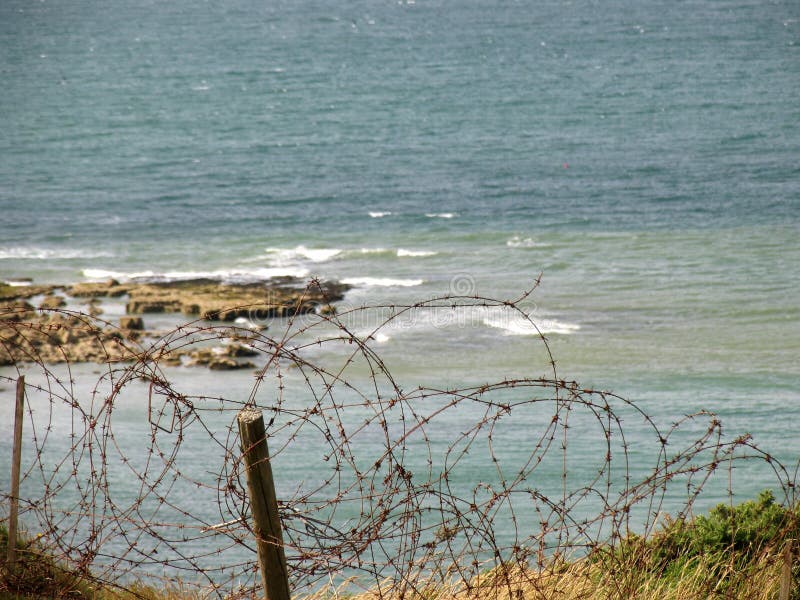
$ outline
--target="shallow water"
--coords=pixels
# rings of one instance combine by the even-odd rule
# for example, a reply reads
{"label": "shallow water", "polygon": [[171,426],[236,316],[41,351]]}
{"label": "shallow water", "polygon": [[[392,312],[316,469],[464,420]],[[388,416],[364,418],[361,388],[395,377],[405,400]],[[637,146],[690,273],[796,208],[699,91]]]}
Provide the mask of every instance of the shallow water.
{"label": "shallow water", "polygon": [[[792,466],[800,456],[794,428],[800,380],[800,188],[798,184],[800,14],[794,2],[688,2],[668,6],[628,1],[486,5],[478,2],[359,2],[334,7],[314,2],[268,3],[237,0],[215,4],[4,2],[0,10],[0,67],[4,80],[0,142],[0,279],[63,282],[108,278],[216,276],[228,280],[255,280],[279,274],[340,279],[353,284],[339,310],[364,304],[408,304],[447,293],[517,299],[541,274],[541,285],[521,304],[548,339],[559,376],[628,397],[663,425],[703,409],[721,414],[728,440],[744,433]],[[373,346],[405,390],[426,384],[443,388],[549,374],[548,356],[530,324],[503,309],[479,307],[437,312],[416,310],[374,334]],[[168,376],[202,394],[245,397],[254,383],[252,372],[227,376],[176,368]],[[775,483],[768,472],[748,473],[735,481],[738,498]],[[654,442],[638,424],[625,425],[630,446],[647,453]],[[386,315],[377,311],[357,324],[356,332],[368,336]],[[8,450],[10,421],[3,410],[0,450]],[[703,501],[707,507],[725,494],[722,483]],[[151,327],[168,328],[170,319],[146,318]],[[117,417],[139,422],[136,410]],[[339,360],[323,352],[315,360]]]}

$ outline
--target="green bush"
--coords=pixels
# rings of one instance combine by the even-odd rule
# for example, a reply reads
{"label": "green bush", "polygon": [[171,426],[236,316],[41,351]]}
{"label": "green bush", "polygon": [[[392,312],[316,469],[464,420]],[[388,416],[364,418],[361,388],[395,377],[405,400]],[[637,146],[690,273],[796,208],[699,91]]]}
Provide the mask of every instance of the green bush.
{"label": "green bush", "polygon": [[766,549],[782,545],[785,540],[797,537],[800,513],[796,508],[787,508],[776,503],[774,495],[770,489],[761,492],[756,500],[750,500],[732,507],[725,504],[719,504],[709,512],[708,516],[699,516],[692,521],[678,520],[667,525],[663,531],[653,537],[649,544],[661,559],[672,560],[681,556],[686,557],[732,553],[746,560],[750,560]]}
{"label": "green bush", "polygon": [[64,598],[93,600],[96,596],[96,589],[85,577],[62,564],[41,548],[36,540],[24,538],[17,540],[17,561],[13,570],[6,564],[8,533],[5,527],[0,526],[0,600],[15,600],[23,598]]}
{"label": "green bush", "polygon": [[[764,563],[758,559],[767,552],[778,553],[788,539],[800,540],[800,506],[786,507],[776,503],[774,495],[770,490],[764,490],[757,498],[732,507],[725,504],[719,504],[706,515],[690,519],[671,520],[665,523],[661,531],[646,539],[635,535],[628,537],[612,551],[607,549],[598,551],[593,560],[601,562],[604,568],[616,572],[634,572],[644,579],[655,578],[674,584],[700,570],[713,576],[714,581],[709,581],[709,594],[718,594],[734,588],[752,573],[753,569],[762,568]],[[793,577],[800,580],[800,574],[796,571]]]}

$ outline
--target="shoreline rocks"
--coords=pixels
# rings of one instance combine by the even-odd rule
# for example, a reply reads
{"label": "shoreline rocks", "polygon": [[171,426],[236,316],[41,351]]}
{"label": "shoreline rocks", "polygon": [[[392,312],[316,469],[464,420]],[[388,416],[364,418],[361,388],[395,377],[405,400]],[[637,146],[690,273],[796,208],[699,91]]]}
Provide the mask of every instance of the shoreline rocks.
{"label": "shoreline rocks", "polygon": [[10,301],[31,298],[35,296],[51,294],[60,287],[53,285],[25,285],[13,286],[0,282],[0,302]]}
{"label": "shoreline rocks", "polygon": [[129,316],[120,317],[119,323],[120,329],[128,330],[143,331],[145,328],[143,319],[140,317]]}
{"label": "shoreline rocks", "polygon": [[[157,313],[174,313],[214,322],[250,321],[292,316],[316,311],[327,314],[334,310],[330,303],[342,299],[349,286],[333,282],[313,282],[307,287],[301,287],[298,280],[283,278],[277,281],[246,284],[229,284],[207,279],[166,282],[120,283],[113,279],[98,283],[80,283],[63,286],[16,286],[0,285],[0,366],[26,362],[58,363],[63,362],[90,362],[103,363],[135,360],[138,356],[136,341],[149,335],[143,315]],[[164,357],[163,365],[204,366],[215,370],[253,368],[253,363],[240,359],[253,351],[241,345],[232,344],[221,348],[199,348]],[[126,302],[126,315],[120,318],[118,328],[91,318],[101,311],[100,303],[102,298],[118,298]],[[62,310],[69,298],[85,299],[88,303],[87,313],[75,313]],[[37,296],[43,296],[38,311],[28,300]],[[64,293],[67,299],[54,292]]]}
{"label": "shoreline rocks", "polygon": [[256,365],[249,361],[238,361],[237,358],[242,357],[250,357],[257,356],[258,352],[240,344],[228,344],[227,346],[219,347],[205,347],[183,353],[188,359],[184,366],[205,366],[212,370],[231,370],[247,368],[253,369]]}
{"label": "shoreline rocks", "polygon": [[[164,313],[180,313],[205,320],[231,322],[238,318],[263,319],[291,316],[315,311],[319,307],[341,299],[348,287],[341,284],[325,283],[302,289],[285,285],[241,284],[227,284],[206,280],[195,280],[183,282],[141,284],[127,289],[128,300],[125,311],[129,314]],[[116,288],[112,286],[104,291],[114,292]]]}
{"label": "shoreline rocks", "polygon": [[40,309],[57,309],[62,308],[66,305],[66,301],[63,297],[52,294],[47,294],[44,298],[40,303],[39,306]]}
{"label": "shoreline rocks", "polygon": [[47,364],[88,362],[105,363],[135,360],[137,353],[135,346],[127,344],[128,340],[119,330],[112,328],[101,328],[87,315],[75,314],[56,311],[37,311],[29,304],[25,307],[16,302],[15,306],[0,306],[0,366],[29,362],[39,362]]}

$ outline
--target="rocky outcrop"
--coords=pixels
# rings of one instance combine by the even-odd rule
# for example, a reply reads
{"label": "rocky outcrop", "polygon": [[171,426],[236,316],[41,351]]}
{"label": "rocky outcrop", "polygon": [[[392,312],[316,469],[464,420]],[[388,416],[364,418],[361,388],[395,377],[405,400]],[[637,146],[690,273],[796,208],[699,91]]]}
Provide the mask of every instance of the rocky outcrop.
{"label": "rocky outcrop", "polygon": [[112,278],[104,282],[87,282],[74,284],[65,288],[66,294],[72,297],[81,298],[120,297],[128,293],[131,288],[136,286],[133,284],[121,284]]}
{"label": "rocky outcrop", "polygon": [[221,347],[202,348],[185,353],[188,358],[185,366],[205,366],[213,370],[231,370],[256,367],[251,361],[240,361],[235,359],[244,356],[256,356],[258,353],[244,346],[237,344],[232,344]]}
{"label": "rocky outcrop", "polygon": [[0,365],[11,365],[22,362],[58,363],[65,362],[90,362],[103,363],[133,360],[137,355],[137,348],[118,330],[111,328],[100,328],[88,317],[57,312],[45,313],[28,310],[23,306],[8,307],[0,305]]}
{"label": "rocky outcrop", "polygon": [[[93,319],[86,316],[67,313],[36,311],[29,303],[17,302],[10,305],[0,306],[0,366],[28,362],[37,362],[45,364],[89,362],[100,363],[133,361],[143,358],[142,348],[135,342],[143,333],[135,328],[100,327]],[[255,369],[255,363],[241,359],[255,356],[259,353],[248,346],[236,342],[220,346],[193,348],[189,347],[159,355],[149,357],[162,366],[200,366],[214,370]],[[128,325],[142,325],[140,317],[126,317],[134,323],[120,319]]]}
{"label": "rocky outcrop", "polygon": [[87,306],[86,311],[90,316],[95,317],[101,315],[103,311],[99,304],[98,298],[90,298],[86,304]]}
{"label": "rocky outcrop", "polygon": [[67,302],[63,297],[50,294],[49,293],[40,303],[38,308],[46,310],[51,309],[57,309],[66,306]]}
{"label": "rocky outcrop", "polygon": [[[321,283],[305,288],[298,287],[296,282],[285,280],[278,283],[226,284],[210,280],[199,280],[163,283],[158,282],[121,284],[113,279],[100,283],[81,283],[61,288],[68,297],[89,299],[87,315],[58,310],[66,304],[65,298],[52,294],[57,288],[53,286],[1,286],[0,291],[8,294],[6,302],[0,302],[0,366],[23,362],[57,363],[62,362],[93,362],[102,363],[137,360],[142,352],[136,341],[149,335],[140,316],[124,316],[119,319],[120,327],[116,328],[91,318],[102,311],[98,304],[100,298],[128,296],[125,311],[134,315],[159,312],[181,313],[192,318],[214,321],[233,322],[238,319],[246,322],[318,311],[325,314],[334,314],[330,302],[341,299],[348,286],[331,283]],[[258,354],[248,347],[236,343],[217,348],[200,348],[169,353],[157,359],[160,365],[204,366],[216,370],[254,368],[253,363],[241,359]],[[38,310],[25,299],[46,293]]]}
{"label": "rocky outcrop", "polygon": [[18,322],[32,318],[35,314],[35,308],[29,303],[23,300],[19,299],[12,301],[8,301],[0,304],[0,324],[4,321],[7,323],[12,322]]}
{"label": "rocky outcrop", "polygon": [[140,317],[129,316],[125,316],[120,318],[120,329],[143,331],[144,329],[144,320]]}
{"label": "rocky outcrop", "polygon": [[53,285],[32,285],[12,286],[0,282],[0,301],[5,301],[31,298],[35,296],[52,293],[58,287]]}
{"label": "rocky outcrop", "polygon": [[206,367],[212,370],[219,370],[252,369],[256,366],[252,361],[236,360],[245,357],[254,357],[260,354],[250,347],[235,342],[220,346],[206,346],[194,349],[186,348],[176,349],[160,355],[156,359],[160,366],[180,366],[193,367],[197,366]]}
{"label": "rocky outcrop", "polygon": [[304,289],[289,286],[258,284],[226,284],[205,280],[143,284],[128,289],[129,298],[125,310],[130,314],[177,312],[205,320],[231,322],[238,318],[263,319],[291,316],[315,311],[320,307],[341,299],[347,287],[339,284],[325,283]]}
{"label": "rocky outcrop", "polygon": [[[316,311],[331,311],[329,303],[341,300],[349,286],[325,281],[302,289],[295,280],[283,280],[279,283],[229,284],[207,279],[168,282],[120,283],[112,278],[104,282],[87,282],[66,286],[62,289],[68,297],[95,299],[127,296],[126,310],[127,314],[178,313],[206,320],[232,322],[238,318],[261,319],[284,317]],[[52,295],[55,286],[23,286],[15,287],[4,285],[0,287],[0,300],[19,300],[48,293],[41,308],[58,308],[63,306],[63,298]]]}

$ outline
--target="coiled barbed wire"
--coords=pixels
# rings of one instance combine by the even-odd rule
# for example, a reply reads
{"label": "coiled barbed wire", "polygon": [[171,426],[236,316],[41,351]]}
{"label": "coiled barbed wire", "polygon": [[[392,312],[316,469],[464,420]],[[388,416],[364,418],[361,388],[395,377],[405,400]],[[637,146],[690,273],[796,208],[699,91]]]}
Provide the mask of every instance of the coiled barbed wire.
{"label": "coiled barbed wire", "polygon": [[[279,481],[279,504],[293,589],[310,591],[331,583],[393,591],[399,598],[428,581],[469,587],[477,575],[497,566],[534,570],[560,556],[581,555],[601,544],[613,544],[631,532],[652,533],[672,489],[679,488],[679,514],[687,514],[711,477],[740,463],[766,465],[789,503],[794,501],[796,475],[745,436],[728,441],[718,418],[706,412],[687,415],[664,428],[626,399],[560,378],[544,334],[535,341],[544,349],[546,376],[508,379],[453,389],[424,386],[404,390],[376,350],[375,339],[391,326],[418,315],[501,308],[537,328],[522,306],[532,289],[513,301],[477,296],[472,285],[465,294],[450,294],[405,305],[381,304],[303,314],[284,320],[278,336],[237,326],[192,322],[155,337],[131,339],[103,320],[63,309],[46,311],[52,320],[26,321],[23,309],[5,308],[0,343],[15,360],[0,380],[11,386],[20,372],[26,372],[26,446],[21,499],[23,520],[48,551],[95,580],[123,588],[142,578],[177,580],[222,597],[253,595],[260,586],[235,416],[246,406],[264,410],[271,455]],[[174,376],[166,365],[171,356],[230,340],[263,358],[247,391],[213,396],[192,389],[191,375]],[[44,339],[52,347],[79,330],[107,360],[89,368],[71,363],[67,348],[59,365],[41,355]],[[653,447],[631,449],[627,440],[632,428]]]}

